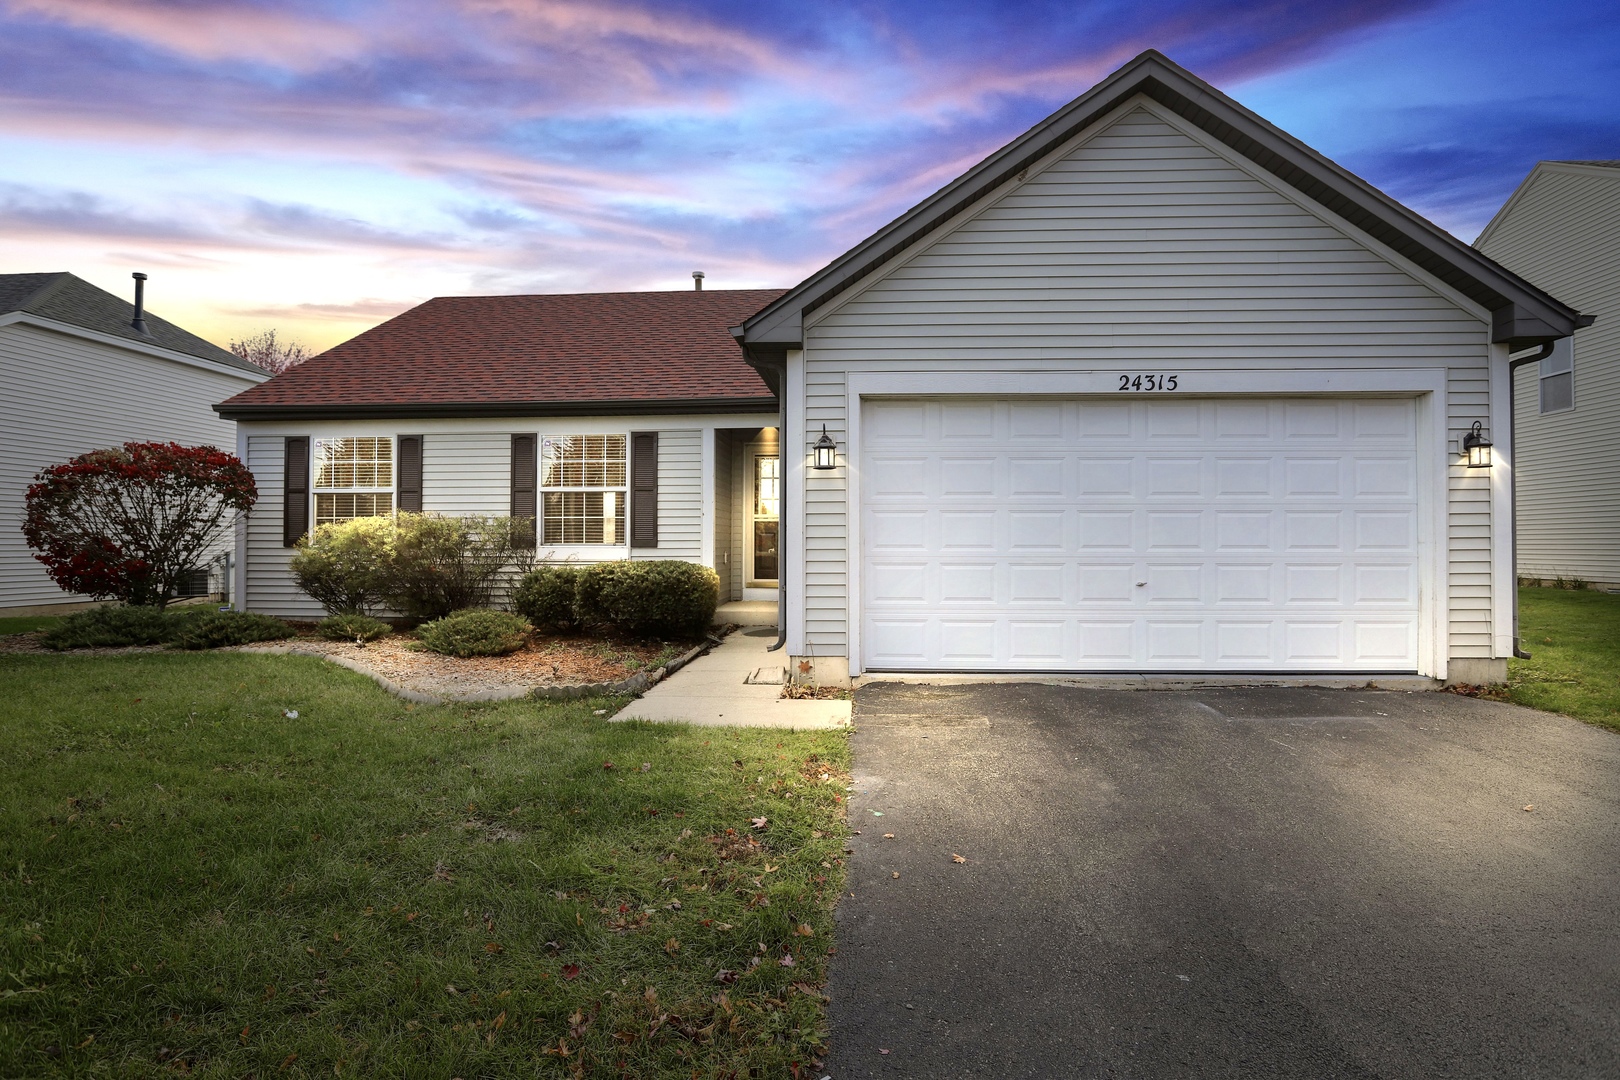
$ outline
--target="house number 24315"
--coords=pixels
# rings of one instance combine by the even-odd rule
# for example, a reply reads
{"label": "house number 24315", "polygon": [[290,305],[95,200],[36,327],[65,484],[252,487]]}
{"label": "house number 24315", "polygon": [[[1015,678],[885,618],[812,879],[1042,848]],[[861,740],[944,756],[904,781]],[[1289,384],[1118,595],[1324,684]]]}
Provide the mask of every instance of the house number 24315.
{"label": "house number 24315", "polygon": [[1159,391],[1176,391],[1178,384],[1178,376],[1174,374],[1141,374],[1133,375],[1121,374],[1117,376],[1119,383],[1117,390],[1121,392],[1130,391],[1140,392]]}

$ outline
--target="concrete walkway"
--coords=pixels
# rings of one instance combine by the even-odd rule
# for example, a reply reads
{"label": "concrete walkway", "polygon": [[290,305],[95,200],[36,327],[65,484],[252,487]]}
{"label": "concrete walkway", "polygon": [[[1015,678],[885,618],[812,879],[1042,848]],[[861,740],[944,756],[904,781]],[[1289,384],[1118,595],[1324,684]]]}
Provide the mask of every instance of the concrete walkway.
{"label": "concrete walkway", "polygon": [[782,652],[766,652],[778,637],[774,627],[761,627],[732,633],[720,645],[649,689],[645,695],[616,714],[611,720],[642,720],[689,723],[704,726],[756,726],[792,729],[827,729],[848,726],[853,704],[848,700],[794,700],[780,698],[784,673]]}

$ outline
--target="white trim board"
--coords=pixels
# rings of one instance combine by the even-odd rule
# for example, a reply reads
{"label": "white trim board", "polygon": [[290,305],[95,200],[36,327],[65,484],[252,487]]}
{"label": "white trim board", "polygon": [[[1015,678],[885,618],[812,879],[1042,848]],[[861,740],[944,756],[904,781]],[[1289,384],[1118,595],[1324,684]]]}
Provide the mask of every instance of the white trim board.
{"label": "white trim board", "polygon": [[[1162,400],[1196,396],[1356,395],[1417,397],[1417,443],[1419,476],[1429,475],[1431,483],[1419,485],[1419,519],[1428,525],[1419,538],[1420,601],[1427,606],[1420,624],[1420,674],[1445,679],[1449,654],[1446,631],[1448,612],[1447,511],[1449,496],[1449,462],[1446,419],[1447,369],[1440,367],[1405,367],[1381,369],[1318,369],[1287,371],[1240,369],[1190,371],[1174,393],[1128,395]],[[866,398],[965,396],[1119,396],[1116,371],[1024,372],[997,370],[947,373],[850,372],[847,384],[848,419],[845,454],[847,469],[846,513],[849,560],[846,618],[850,675],[862,675],[861,632],[862,549],[860,505],[862,407]],[[802,555],[790,569],[796,611],[804,611],[805,585]],[[804,632],[802,615],[789,628],[790,654],[802,655]],[[802,400],[803,363],[789,366],[789,384],[798,383]],[[803,482],[794,490],[795,506],[803,511]],[[794,471],[802,477],[804,454],[796,455]],[[803,419],[791,410],[789,423],[797,423],[802,433]],[[804,546],[799,529],[795,549]]]}

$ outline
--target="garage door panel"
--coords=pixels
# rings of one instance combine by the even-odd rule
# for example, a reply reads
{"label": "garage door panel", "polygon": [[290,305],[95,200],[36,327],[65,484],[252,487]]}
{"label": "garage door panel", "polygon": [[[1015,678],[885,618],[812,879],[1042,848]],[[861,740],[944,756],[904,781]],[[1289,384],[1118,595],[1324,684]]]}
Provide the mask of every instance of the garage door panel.
{"label": "garage door panel", "polygon": [[863,665],[873,670],[1414,670],[1418,647],[1419,586],[1414,403],[1410,401],[1188,400],[1176,402],[984,399],[964,402],[877,402],[865,406],[862,482]]}

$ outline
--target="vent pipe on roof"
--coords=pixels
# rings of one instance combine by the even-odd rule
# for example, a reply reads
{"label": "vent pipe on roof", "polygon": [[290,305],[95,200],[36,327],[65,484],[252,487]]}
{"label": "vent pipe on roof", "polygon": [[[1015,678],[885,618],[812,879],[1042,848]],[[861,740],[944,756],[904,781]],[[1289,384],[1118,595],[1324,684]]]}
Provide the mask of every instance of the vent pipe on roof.
{"label": "vent pipe on roof", "polygon": [[135,272],[131,274],[135,282],[134,316],[130,325],[139,333],[147,335],[148,331],[144,318],[144,284],[147,279],[148,275],[141,272]]}
{"label": "vent pipe on roof", "polygon": [[703,271],[699,270],[692,272],[692,277],[694,281],[694,289],[697,291],[703,291],[703,282],[705,275]]}

